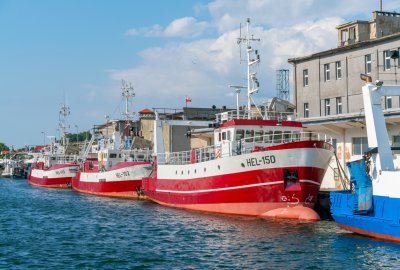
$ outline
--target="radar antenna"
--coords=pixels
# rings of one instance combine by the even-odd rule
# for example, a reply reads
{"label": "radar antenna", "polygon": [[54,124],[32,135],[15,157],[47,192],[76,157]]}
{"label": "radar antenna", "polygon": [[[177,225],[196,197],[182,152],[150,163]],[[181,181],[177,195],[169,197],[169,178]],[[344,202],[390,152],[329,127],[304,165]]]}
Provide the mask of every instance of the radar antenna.
{"label": "radar antenna", "polygon": [[[251,43],[255,41],[260,41],[260,38],[254,38],[254,35],[250,35],[250,20],[249,18],[246,20],[247,24],[247,36],[243,37],[241,35],[241,28],[240,31],[240,36],[237,40],[239,47],[242,43],[246,43],[247,63],[247,106],[246,111],[248,119],[251,119],[251,104],[255,102],[252,97],[253,93],[258,92],[259,88],[259,82],[257,78],[257,73],[253,69],[253,65],[260,63],[260,56],[258,50],[254,50],[251,46]],[[256,107],[261,116],[262,114],[258,107]],[[240,46],[240,51],[242,50]]]}

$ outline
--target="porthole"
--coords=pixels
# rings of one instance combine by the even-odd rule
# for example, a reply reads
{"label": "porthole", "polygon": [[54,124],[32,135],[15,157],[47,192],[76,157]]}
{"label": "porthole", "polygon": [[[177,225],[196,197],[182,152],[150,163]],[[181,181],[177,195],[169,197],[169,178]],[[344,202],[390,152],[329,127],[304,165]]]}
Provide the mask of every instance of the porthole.
{"label": "porthole", "polygon": [[177,176],[177,171],[175,173]]}
{"label": "porthole", "polygon": [[183,169],[181,172],[182,176],[183,174]]}
{"label": "porthole", "polygon": [[218,165],[218,169],[220,170],[220,165]]}
{"label": "porthole", "polygon": [[188,169],[188,174],[190,174],[190,171]]}
{"label": "porthole", "polygon": [[204,168],[204,172],[206,172],[206,168]]}
{"label": "porthole", "polygon": [[197,173],[197,170],[195,168],[194,173]]}

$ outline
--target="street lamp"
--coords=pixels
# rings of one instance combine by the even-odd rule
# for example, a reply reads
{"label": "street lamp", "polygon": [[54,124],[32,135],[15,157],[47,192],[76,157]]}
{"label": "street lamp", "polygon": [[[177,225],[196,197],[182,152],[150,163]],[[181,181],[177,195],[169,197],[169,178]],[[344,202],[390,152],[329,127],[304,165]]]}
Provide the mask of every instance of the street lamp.
{"label": "street lamp", "polygon": [[75,125],[76,129],[76,140],[78,146],[78,125]]}
{"label": "street lamp", "polygon": [[45,132],[43,131],[40,133],[43,134],[43,146],[45,146]]}

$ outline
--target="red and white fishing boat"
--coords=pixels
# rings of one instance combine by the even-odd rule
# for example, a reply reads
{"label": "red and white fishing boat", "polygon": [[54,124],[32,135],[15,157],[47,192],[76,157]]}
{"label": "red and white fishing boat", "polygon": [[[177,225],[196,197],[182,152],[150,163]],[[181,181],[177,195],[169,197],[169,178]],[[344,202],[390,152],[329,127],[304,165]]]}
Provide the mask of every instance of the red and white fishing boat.
{"label": "red and white fishing boat", "polygon": [[68,144],[66,136],[65,136],[67,127],[66,122],[66,118],[70,112],[69,107],[63,104],[59,113],[60,117],[60,128],[62,132],[62,143],[56,142],[53,137],[49,137],[52,141],[45,152],[42,157],[37,157],[34,163],[32,163],[30,171],[28,175],[28,183],[35,186],[54,188],[67,188],[71,186],[72,177],[75,177],[79,166],[78,163],[78,157],[75,155],[67,155],[66,152]]}
{"label": "red and white fishing boat", "polygon": [[[110,137],[103,134],[99,134],[98,143],[96,146],[97,150],[93,151],[95,156],[88,156],[93,143],[93,139],[89,144],[83,159],[84,161],[81,169],[72,181],[72,187],[79,192],[102,196],[138,199],[141,195],[142,178],[148,176],[151,170],[151,154],[150,150],[133,150],[135,139],[141,139],[131,135],[129,120],[131,114],[128,109],[129,98],[134,96],[132,87],[123,82],[122,90],[122,94],[125,99],[125,123],[123,127],[119,127],[120,121],[113,121],[114,129]],[[122,134],[119,130],[123,130]]]}
{"label": "red and white fishing boat", "polygon": [[[251,95],[259,89],[256,73],[252,71],[252,66],[260,61],[257,51],[251,49],[250,42],[254,38],[241,38],[240,41],[245,41],[248,55],[248,83],[247,90],[248,104],[245,111],[239,110],[217,114],[217,122],[213,124],[213,133],[214,145],[184,152],[164,153],[162,130],[165,121],[156,119],[154,128],[156,156],[152,174],[143,179],[143,192],[150,199],[163,205],[199,211],[266,217],[311,220],[316,220],[320,218],[313,208],[319,191],[320,185],[333,153],[333,148],[326,137],[320,134],[304,132],[301,123],[294,120],[294,113],[263,112],[251,104]],[[183,121],[183,125],[190,125],[191,121]]]}

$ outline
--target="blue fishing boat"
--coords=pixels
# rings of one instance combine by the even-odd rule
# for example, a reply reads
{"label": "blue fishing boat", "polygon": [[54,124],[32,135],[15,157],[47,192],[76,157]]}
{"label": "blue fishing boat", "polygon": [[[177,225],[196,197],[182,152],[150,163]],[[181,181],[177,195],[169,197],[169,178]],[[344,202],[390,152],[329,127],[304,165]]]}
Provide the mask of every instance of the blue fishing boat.
{"label": "blue fishing boat", "polygon": [[366,83],[362,90],[369,149],[372,149],[365,154],[363,158],[359,160],[354,160],[347,163],[350,174],[350,181],[351,185],[350,190],[331,192],[331,212],[333,218],[341,228],[360,234],[381,239],[400,242],[400,170],[395,169],[392,152],[389,142],[389,138],[381,103],[381,96],[400,96],[400,86],[396,85],[390,86],[384,86],[380,80],[373,83],[371,77],[362,74],[361,77]]}

